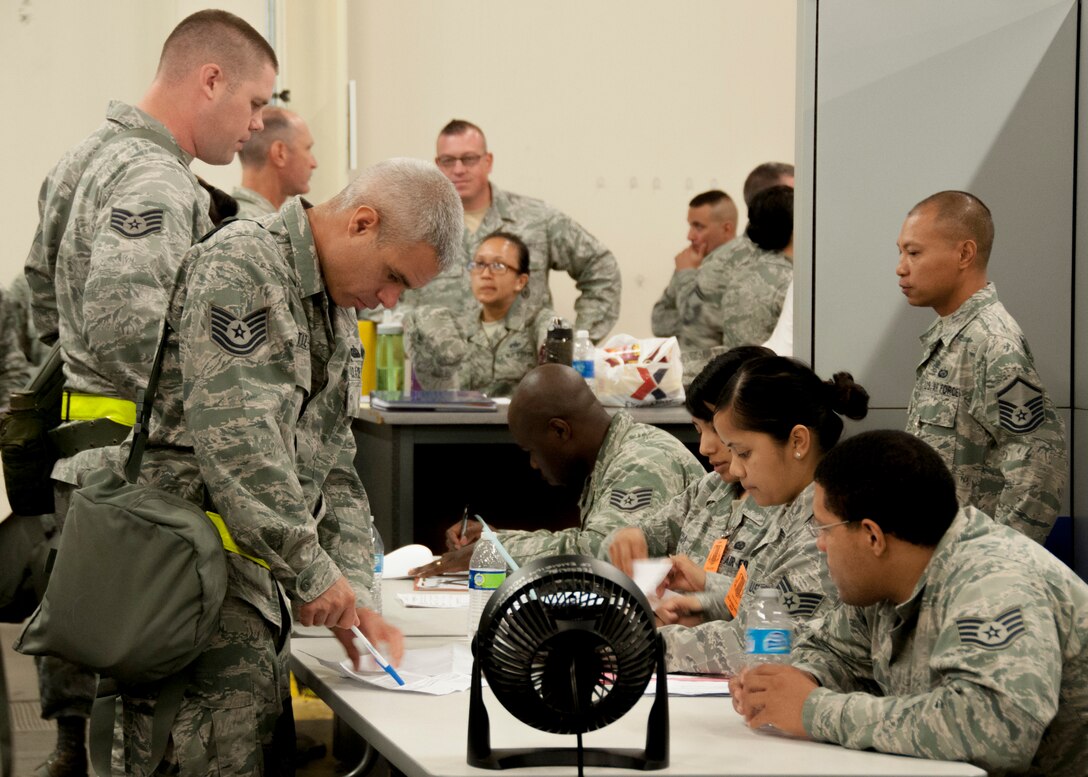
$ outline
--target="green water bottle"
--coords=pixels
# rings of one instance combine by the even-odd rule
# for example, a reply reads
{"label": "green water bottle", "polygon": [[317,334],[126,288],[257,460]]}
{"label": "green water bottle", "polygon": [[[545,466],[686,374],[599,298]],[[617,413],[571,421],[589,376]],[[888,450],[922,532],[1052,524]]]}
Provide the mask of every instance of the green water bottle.
{"label": "green water bottle", "polygon": [[386,311],[382,321],[377,326],[376,364],[376,387],[378,391],[404,391],[404,364],[403,327],[401,323],[393,318],[390,312]]}

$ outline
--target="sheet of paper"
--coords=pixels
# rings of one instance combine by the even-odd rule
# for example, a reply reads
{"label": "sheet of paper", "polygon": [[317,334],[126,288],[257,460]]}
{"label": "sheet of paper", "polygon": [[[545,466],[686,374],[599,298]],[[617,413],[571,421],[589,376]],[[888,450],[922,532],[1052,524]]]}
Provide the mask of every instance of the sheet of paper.
{"label": "sheet of paper", "polygon": [[417,591],[453,591],[468,592],[468,573],[464,572],[447,575],[440,575],[424,578],[418,578],[414,581],[413,588]]}
{"label": "sheet of paper", "polygon": [[467,608],[469,604],[469,593],[424,593],[410,592],[408,593],[398,593],[397,597],[405,607],[442,609],[449,608]]}
{"label": "sheet of paper", "polygon": [[363,659],[361,671],[355,671],[347,658],[339,662],[320,658],[308,653],[325,667],[337,672],[342,676],[369,686],[400,692],[412,692],[433,695],[443,695],[467,690],[470,686],[472,661],[470,646],[461,642],[433,648],[406,650],[403,662],[395,668],[406,684],[400,687],[393,678],[383,671],[368,657]]}
{"label": "sheet of paper", "polygon": [[411,544],[399,548],[385,555],[383,574],[383,579],[403,579],[409,577],[409,570],[429,563],[436,558],[430,549],[423,545],[417,544]]}
{"label": "sheet of paper", "polygon": [[665,557],[652,559],[641,559],[633,561],[632,579],[642,592],[648,597],[654,595],[657,588],[664,580],[672,566],[671,558]]}
{"label": "sheet of paper", "polygon": [[[667,679],[668,696],[730,696],[729,680],[719,676],[668,674]],[[657,686],[656,673],[645,690],[643,695],[655,695]]]}

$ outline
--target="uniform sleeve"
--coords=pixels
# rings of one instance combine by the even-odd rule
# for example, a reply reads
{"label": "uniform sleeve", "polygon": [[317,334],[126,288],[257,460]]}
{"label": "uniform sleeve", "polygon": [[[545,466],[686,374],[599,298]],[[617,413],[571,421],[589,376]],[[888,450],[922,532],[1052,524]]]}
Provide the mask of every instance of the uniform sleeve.
{"label": "uniform sleeve", "polygon": [[[824,677],[820,678],[828,688],[817,690],[806,700],[803,711],[805,729],[815,738],[855,748],[940,759],[969,761],[989,771],[1019,773],[1027,770],[1041,741],[1043,731],[1056,714],[1062,669],[1061,648],[1050,604],[1035,583],[989,573],[957,588],[941,617],[933,650],[923,671],[928,672],[931,688],[922,692],[886,697],[864,692],[842,692]],[[839,647],[858,657],[865,644],[840,623],[840,631],[847,635],[842,641],[813,642],[798,658],[798,663],[814,660],[818,677],[826,657],[810,655]]]}
{"label": "uniform sleeve", "polygon": [[349,444],[342,447],[336,464],[327,477],[322,490],[327,514],[317,524],[319,542],[342,573],[348,578],[356,594],[356,606],[375,610],[378,603],[374,602],[371,592],[373,580],[373,519],[367,495],[354,465],[355,447],[353,437],[349,436]]}
{"label": "uniform sleeve", "polygon": [[675,283],[677,273],[674,272],[661,296],[653,307],[651,317],[651,331],[655,337],[667,337],[679,335],[680,316],[677,307]]}
{"label": "uniform sleeve", "polygon": [[643,517],[661,509],[672,496],[681,492],[704,473],[692,455],[677,443],[677,447],[659,449],[660,455],[653,459],[640,460],[633,456],[615,459],[597,486],[591,505],[582,517],[581,526],[553,532],[543,530],[497,532],[510,553],[519,562],[550,555],[570,553],[600,556],[604,539],[615,529],[638,524]]}
{"label": "uniform sleeve", "polygon": [[756,256],[755,263],[745,263],[731,275],[729,284],[723,289],[720,300],[715,307],[719,320],[717,327],[722,333],[718,344],[729,348],[744,344],[759,344],[768,339],[772,333],[779,317],[792,273],[791,269],[770,263],[764,254]]}
{"label": "uniform sleeve", "polygon": [[15,323],[15,314],[7,298],[0,293],[0,411],[7,409],[11,393],[24,387],[30,376],[30,368],[18,341]]}
{"label": "uniform sleeve", "polygon": [[[283,425],[300,414],[303,393],[310,390],[308,353],[296,348],[298,329],[286,290],[287,281],[261,268],[259,252],[275,250],[254,240],[238,239],[236,244],[224,240],[192,268],[180,333],[185,415],[202,476],[211,497],[239,546],[247,553],[263,559],[292,598],[308,603],[334,583],[342,573],[318,540],[318,531],[297,473],[294,451],[285,441],[293,440],[294,430]],[[241,345],[232,337],[247,330],[250,335]]]}
{"label": "uniform sleeve", "polygon": [[406,310],[404,318],[404,327],[407,351],[412,361],[412,368],[424,389],[441,389],[451,387],[455,375],[461,370],[463,378],[470,377],[463,373],[472,369],[467,358],[471,347],[454,310],[438,306],[424,305]]}
{"label": "uniform sleeve", "polygon": [[195,188],[176,159],[153,158],[128,166],[96,210],[88,271],[82,299],[84,330],[80,335],[87,347],[96,372],[107,378],[120,398],[134,399],[147,382],[147,355],[156,351],[161,324],[176,273],[193,240]]}
{"label": "uniform sleeve", "polygon": [[56,272],[56,247],[61,236],[55,234],[56,226],[51,223],[51,215],[48,211],[47,204],[50,191],[50,177],[41,184],[38,200],[39,221],[24,268],[24,273],[31,291],[31,305],[35,327],[44,343],[51,345],[58,339],[59,327],[55,282]]}
{"label": "uniform sleeve", "polygon": [[1006,338],[991,337],[980,353],[975,375],[983,382],[975,396],[985,396],[985,407],[972,409],[972,413],[987,430],[994,440],[994,448],[990,454],[994,467],[1002,473],[1005,482],[993,517],[999,522],[1008,525],[1040,543],[1044,542],[1059,512],[1068,470],[1067,451],[1064,428],[1024,346]]}
{"label": "uniform sleeve", "polygon": [[711,257],[702,263],[698,269],[679,273],[690,277],[684,279],[687,293],[678,293],[677,302],[682,330],[686,341],[699,347],[708,347],[722,344],[721,321],[723,317],[721,310],[721,301],[730,278],[729,265],[717,257]]}
{"label": "uniform sleeve", "polygon": [[579,295],[574,304],[576,315],[576,329],[587,329],[593,342],[601,342],[619,318],[621,294],[621,275],[617,260],[604,245],[568,216],[555,210],[549,224],[549,236],[552,249],[549,264],[552,269],[565,271],[575,282]]}

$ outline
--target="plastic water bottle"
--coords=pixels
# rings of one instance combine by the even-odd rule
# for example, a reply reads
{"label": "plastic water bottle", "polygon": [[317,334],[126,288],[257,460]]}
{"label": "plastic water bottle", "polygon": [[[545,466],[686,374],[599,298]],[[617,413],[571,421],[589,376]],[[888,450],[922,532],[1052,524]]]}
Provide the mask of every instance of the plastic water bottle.
{"label": "plastic water bottle", "polygon": [[376,366],[376,386],[378,391],[405,391],[404,373],[405,361],[403,342],[403,325],[393,318],[390,311],[385,311],[382,322],[377,325]]}
{"label": "plastic water bottle", "polygon": [[757,597],[748,611],[745,624],[746,648],[746,659],[748,664],[772,663],[789,664],[794,627],[792,619],[781,600],[779,592],[776,588],[761,588],[751,592]]}
{"label": "plastic water bottle", "polygon": [[371,586],[371,594],[375,604],[375,612],[382,613],[382,578],[384,570],[384,545],[376,524],[372,523],[371,531],[372,535],[373,580]]}
{"label": "plastic water bottle", "polygon": [[596,349],[591,341],[587,330],[581,329],[576,332],[573,349],[573,357],[572,366],[583,378],[592,391],[595,386],[595,361]]}
{"label": "plastic water bottle", "polygon": [[473,638],[477,630],[483,610],[493,592],[505,581],[507,571],[506,564],[495,545],[489,539],[481,538],[476,543],[469,565],[469,606],[467,626],[467,637]]}

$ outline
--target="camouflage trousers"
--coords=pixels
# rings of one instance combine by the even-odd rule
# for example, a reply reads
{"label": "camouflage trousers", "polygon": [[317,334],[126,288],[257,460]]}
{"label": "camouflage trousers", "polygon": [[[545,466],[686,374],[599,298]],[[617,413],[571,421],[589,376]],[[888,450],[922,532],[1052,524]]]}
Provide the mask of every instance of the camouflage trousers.
{"label": "camouflage trousers", "polygon": [[[88,718],[96,695],[98,678],[95,673],[63,659],[49,656],[36,656],[35,660],[38,676],[42,718],[49,720],[69,716]],[[58,541],[72,493],[76,486],[54,480],[56,534],[53,542]]]}
{"label": "camouflage trousers", "polygon": [[289,613],[280,629],[275,628],[249,604],[229,595],[222,608],[218,633],[204,652],[186,671],[185,692],[161,763],[149,765],[154,711],[159,686],[125,687],[122,692],[125,774],[200,777],[211,774],[246,776],[293,774],[295,737],[287,671],[290,623]]}

